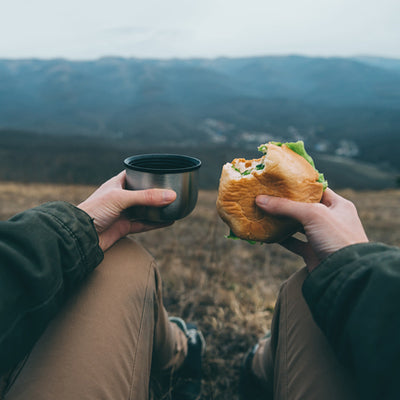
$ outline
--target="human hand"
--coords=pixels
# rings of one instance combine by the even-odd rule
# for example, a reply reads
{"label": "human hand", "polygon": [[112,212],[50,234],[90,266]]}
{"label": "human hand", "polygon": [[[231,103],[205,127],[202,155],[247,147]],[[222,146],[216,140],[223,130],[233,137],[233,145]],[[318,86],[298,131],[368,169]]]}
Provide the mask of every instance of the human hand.
{"label": "human hand", "polygon": [[157,189],[153,189],[133,191],[124,189],[125,185],[125,170],[103,184],[87,199],[77,206],[93,218],[94,225],[99,237],[99,244],[102,250],[105,251],[121,238],[131,233],[138,233],[170,225],[170,223],[164,224],[157,224],[131,220],[122,212],[128,208],[138,206],[154,206],[158,207],[165,206],[173,202],[176,198],[176,194],[173,190]]}
{"label": "human hand", "polygon": [[293,237],[287,239],[280,243],[283,246],[296,254],[302,256],[310,272],[323,260],[328,256],[341,248],[355,243],[368,242],[368,240],[354,204],[340,196],[328,188],[324,193],[320,203],[305,203],[292,201],[287,199],[263,195],[257,196],[256,203],[262,210],[271,215],[290,217],[300,222],[303,226],[304,232],[308,241],[306,242]]}

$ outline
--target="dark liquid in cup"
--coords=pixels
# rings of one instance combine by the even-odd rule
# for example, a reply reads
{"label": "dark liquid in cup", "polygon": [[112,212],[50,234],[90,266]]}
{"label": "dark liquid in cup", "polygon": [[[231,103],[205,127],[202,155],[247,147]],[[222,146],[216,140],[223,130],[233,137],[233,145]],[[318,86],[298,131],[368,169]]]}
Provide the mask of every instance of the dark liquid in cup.
{"label": "dark liquid in cup", "polygon": [[144,155],[132,156],[125,161],[125,165],[129,168],[138,171],[154,173],[179,173],[191,171],[200,168],[201,164],[200,160],[189,156],[168,154],[150,154],[148,155]]}

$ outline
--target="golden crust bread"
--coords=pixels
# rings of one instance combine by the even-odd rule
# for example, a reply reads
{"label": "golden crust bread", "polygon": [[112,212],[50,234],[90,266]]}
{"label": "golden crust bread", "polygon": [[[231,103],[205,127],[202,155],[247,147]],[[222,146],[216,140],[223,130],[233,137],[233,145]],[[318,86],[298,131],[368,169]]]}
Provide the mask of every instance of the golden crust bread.
{"label": "golden crust bread", "polygon": [[[281,241],[296,232],[299,227],[298,223],[292,219],[267,216],[255,203],[256,196],[263,194],[280,197],[302,202],[320,202],[323,192],[323,184],[317,181],[318,173],[305,159],[284,145],[280,146],[272,144],[267,144],[267,155],[259,159],[252,160],[236,159],[224,165],[221,173],[217,203],[217,209],[220,216],[228,225],[236,236],[242,239],[271,243]],[[253,167],[264,162],[264,168],[260,170],[254,168],[250,174],[243,176],[236,169],[242,171],[246,168]]]}

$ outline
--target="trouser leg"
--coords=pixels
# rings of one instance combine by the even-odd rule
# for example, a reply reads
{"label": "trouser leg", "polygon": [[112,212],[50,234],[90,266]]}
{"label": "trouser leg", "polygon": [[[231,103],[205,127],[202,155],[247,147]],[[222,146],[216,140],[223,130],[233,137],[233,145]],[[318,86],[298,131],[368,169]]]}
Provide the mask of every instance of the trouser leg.
{"label": "trouser leg", "polygon": [[305,268],[296,273],[282,285],[277,301],[271,328],[271,338],[262,340],[259,348],[253,360],[253,372],[267,385],[273,385],[274,399],[286,400],[302,399],[311,400],[344,400],[357,398],[350,378],[344,367],[337,360],[326,338],[314,321],[302,294],[301,288],[307,273]]}
{"label": "trouser leg", "polygon": [[62,400],[83,399],[104,400],[147,399],[149,394],[149,381],[151,368],[161,369],[175,363],[181,363],[187,351],[185,337],[174,324],[170,324],[162,302],[161,281],[153,259],[141,246],[129,239],[123,239],[106,252],[104,260],[96,269],[50,324],[33,349],[6,396],[6,400],[21,399]]}

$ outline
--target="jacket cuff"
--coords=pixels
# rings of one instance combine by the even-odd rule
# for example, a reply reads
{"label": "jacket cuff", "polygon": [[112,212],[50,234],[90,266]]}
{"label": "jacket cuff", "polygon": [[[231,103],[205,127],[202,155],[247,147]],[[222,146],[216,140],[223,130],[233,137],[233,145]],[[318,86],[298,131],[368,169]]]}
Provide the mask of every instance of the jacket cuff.
{"label": "jacket cuff", "polygon": [[389,246],[379,243],[373,243],[361,243],[348,246],[341,249],[327,257],[320,265],[311,272],[304,282],[302,289],[303,295],[318,325],[325,331],[327,328],[328,322],[339,298],[345,287],[351,287],[353,282],[357,282],[359,276],[365,272],[364,270],[374,253],[387,249]]}
{"label": "jacket cuff", "polygon": [[73,239],[83,267],[82,276],[84,276],[99,265],[105,256],[99,245],[99,238],[91,217],[85,212],[79,208],[67,202],[59,201],[54,202],[49,202],[39,206],[42,211],[49,215],[51,215],[68,236]]}

